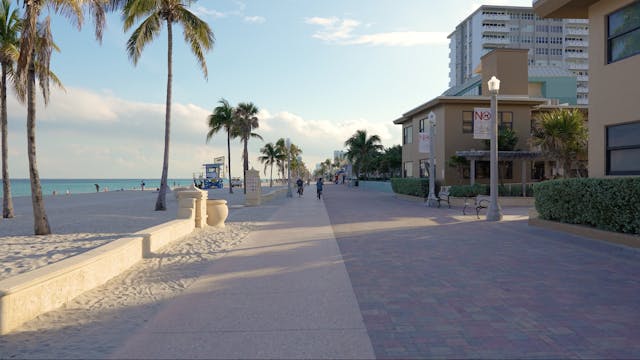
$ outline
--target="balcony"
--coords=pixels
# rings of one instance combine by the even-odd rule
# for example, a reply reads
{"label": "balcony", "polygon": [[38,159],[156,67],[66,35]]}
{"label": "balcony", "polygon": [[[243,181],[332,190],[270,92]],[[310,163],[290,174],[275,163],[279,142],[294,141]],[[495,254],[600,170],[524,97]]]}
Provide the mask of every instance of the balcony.
{"label": "balcony", "polygon": [[567,47],[588,48],[589,44],[589,42],[585,40],[586,41],[581,41],[571,40],[569,41],[565,41],[564,43],[566,47]]}
{"label": "balcony", "polygon": [[568,63],[567,65],[570,70],[588,70],[589,67],[588,64],[578,63]]}
{"label": "balcony", "polygon": [[497,45],[508,45],[511,43],[509,38],[499,38],[487,37],[483,37],[482,39],[483,47],[491,47]]}
{"label": "balcony", "polygon": [[572,24],[582,24],[586,25],[589,24],[589,20],[587,19],[566,19],[567,23]]}
{"label": "balcony", "polygon": [[577,75],[576,80],[579,82],[588,82],[589,80],[589,76],[587,75]]}
{"label": "balcony", "polygon": [[482,28],[483,32],[505,33],[509,33],[510,31],[508,27],[504,26],[499,26],[483,25]]}
{"label": "balcony", "polygon": [[577,100],[577,104],[580,105],[587,105],[589,104],[588,99],[589,98],[578,98]]}
{"label": "balcony", "polygon": [[507,14],[483,14],[482,16],[483,20],[491,20],[508,21],[510,20],[510,16]]}
{"label": "balcony", "polygon": [[571,35],[588,36],[588,34],[589,34],[587,29],[575,28],[566,28],[566,33],[567,35]]}
{"label": "balcony", "polygon": [[565,51],[565,57],[568,59],[588,59],[588,53],[580,52],[573,52]]}
{"label": "balcony", "polygon": [[578,86],[576,90],[578,92],[576,93],[588,94],[589,91],[588,87],[580,86]]}

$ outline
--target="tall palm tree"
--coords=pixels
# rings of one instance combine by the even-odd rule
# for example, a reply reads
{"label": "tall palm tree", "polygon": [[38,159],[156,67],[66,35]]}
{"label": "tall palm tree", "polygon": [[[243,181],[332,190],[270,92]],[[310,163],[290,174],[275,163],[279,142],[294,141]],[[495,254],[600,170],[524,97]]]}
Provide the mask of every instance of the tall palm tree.
{"label": "tall palm tree", "polygon": [[283,138],[281,138],[277,140],[276,145],[281,156],[278,160],[277,165],[281,174],[281,179],[284,180],[285,176],[285,169],[288,156],[289,149],[286,146],[286,140]]}
{"label": "tall palm tree", "polygon": [[374,154],[384,149],[380,142],[381,141],[378,135],[367,136],[366,130],[357,130],[344,144],[347,149],[345,155],[352,164],[357,177],[359,177],[361,169],[366,174],[368,163],[373,158]]}
{"label": "tall palm tree", "polygon": [[187,6],[194,1],[170,0],[122,0],[125,2],[123,10],[124,30],[128,31],[137,21],[142,20],[138,28],[134,30],[127,43],[127,52],[134,65],[137,64],[143,50],[160,33],[163,21],[166,25],[168,46],[167,55],[167,84],[165,120],[164,155],[160,189],[154,210],[166,210],[166,200],[169,154],[171,114],[173,50],[173,23],[180,24],[183,28],[183,34],[199,64],[206,79],[208,75],[204,52],[212,49],[214,42],[214,35],[207,23],[188,10]]}
{"label": "tall palm tree", "polygon": [[[8,166],[8,129],[7,100],[7,81],[9,76],[13,82],[14,86],[19,85],[14,73],[14,65],[19,53],[19,39],[22,23],[17,9],[11,9],[11,0],[2,0],[0,7],[0,62],[2,75],[0,86],[0,120],[2,151],[3,207],[3,218],[14,218],[14,211],[11,193],[11,187]],[[24,92],[23,91],[16,91],[16,95]]]}
{"label": "tall palm tree", "polygon": [[212,114],[209,115],[208,120],[209,131],[207,134],[207,143],[213,135],[223,129],[227,132],[227,146],[228,154],[227,156],[228,162],[229,192],[233,194],[233,186],[231,186],[231,168],[230,145],[231,138],[234,137],[232,128],[234,123],[234,109],[225,98],[218,101],[220,105],[215,108]]}
{"label": "tall palm tree", "polygon": [[20,49],[16,72],[19,83],[26,88],[27,110],[27,146],[34,224],[34,231],[36,235],[45,235],[51,232],[44,205],[36,157],[36,146],[35,135],[36,113],[35,92],[37,79],[46,105],[49,100],[50,82],[59,83],[50,70],[50,63],[52,51],[56,49],[50,29],[50,17],[46,18],[43,22],[39,22],[39,18],[44,7],[48,5],[56,12],[68,18],[80,29],[83,23],[85,7],[94,17],[96,39],[100,40],[105,22],[105,13],[110,0],[23,0],[24,12],[20,42]]}
{"label": "tall palm tree", "polygon": [[550,157],[558,162],[559,167],[563,170],[563,177],[569,177],[569,173],[573,162],[582,154],[586,153],[587,146],[588,134],[583,115],[581,111],[577,109],[569,110],[563,109],[542,114],[532,136],[531,141],[533,145],[538,146]]}
{"label": "tall palm tree", "polygon": [[259,134],[252,132],[259,127],[259,120],[257,116],[259,110],[253,103],[249,102],[250,103],[239,103],[235,110],[234,135],[240,138],[243,143],[243,165],[245,176],[243,177],[244,181],[243,191],[246,195],[246,172],[248,168],[249,161],[248,156],[248,142],[250,138],[258,138],[262,140],[262,138]]}
{"label": "tall palm tree", "polygon": [[274,186],[273,185],[273,166],[277,164],[281,156],[280,151],[279,153],[279,148],[272,143],[268,143],[260,149],[260,153],[264,154],[259,157],[259,161],[265,165],[264,170],[265,176],[266,174],[267,167],[270,167],[270,187]]}

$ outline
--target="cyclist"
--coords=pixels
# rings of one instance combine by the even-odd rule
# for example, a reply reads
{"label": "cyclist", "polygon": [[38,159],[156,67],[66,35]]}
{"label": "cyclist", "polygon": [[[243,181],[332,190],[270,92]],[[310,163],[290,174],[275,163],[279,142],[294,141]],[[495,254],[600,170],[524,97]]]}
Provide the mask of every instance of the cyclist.
{"label": "cyclist", "polygon": [[300,178],[298,178],[296,182],[297,187],[298,187],[297,191],[300,198],[303,194],[303,189],[304,183],[302,179]]}
{"label": "cyclist", "polygon": [[316,183],[317,191],[317,198],[320,199],[321,199],[322,192],[323,190],[323,180],[321,176],[317,181]]}

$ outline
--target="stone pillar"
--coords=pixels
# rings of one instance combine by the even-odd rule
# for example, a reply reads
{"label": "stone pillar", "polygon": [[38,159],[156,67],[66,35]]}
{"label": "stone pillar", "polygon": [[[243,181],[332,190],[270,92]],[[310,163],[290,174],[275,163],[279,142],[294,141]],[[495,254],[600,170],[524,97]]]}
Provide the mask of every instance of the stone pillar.
{"label": "stone pillar", "polygon": [[522,166],[521,172],[522,186],[522,196],[525,197],[526,195],[527,172],[527,167],[528,161],[526,160],[522,160],[521,166]]}
{"label": "stone pillar", "polygon": [[208,192],[199,189],[192,185],[186,190],[181,191],[177,193],[179,207],[178,212],[178,218],[194,218],[196,228],[199,228],[206,226],[207,214],[207,204]]}
{"label": "stone pillar", "polygon": [[246,188],[245,201],[246,205],[251,206],[257,206],[261,204],[261,184],[260,180],[259,171],[252,168],[253,169],[245,171]]}

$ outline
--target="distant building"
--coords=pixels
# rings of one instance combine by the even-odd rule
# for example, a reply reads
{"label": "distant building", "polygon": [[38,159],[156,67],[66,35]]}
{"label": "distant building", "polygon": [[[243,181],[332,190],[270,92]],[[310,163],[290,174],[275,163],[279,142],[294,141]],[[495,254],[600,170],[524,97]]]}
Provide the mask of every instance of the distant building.
{"label": "distant building", "polygon": [[333,159],[331,160],[336,160],[341,161],[345,159],[344,151],[340,150],[335,150],[333,153]]}
{"label": "distant building", "polygon": [[[537,16],[531,7],[496,6],[483,5],[459,24],[449,36],[450,44],[450,56],[449,75],[451,88],[463,86],[475,77],[481,62],[481,58],[493,49],[502,48],[519,48],[529,50],[527,62],[530,70],[530,76],[536,72],[535,68],[554,68],[559,71],[571,74],[575,77],[576,100],[568,103],[588,105],[589,71],[588,49],[589,23],[587,19],[543,19]],[[481,95],[476,87],[467,86],[467,95]]]}
{"label": "distant building", "polygon": [[640,175],[640,115],[637,107],[639,98],[637,88],[640,81],[640,0],[535,0],[532,6],[538,15],[545,18],[580,18],[589,21],[591,28],[589,36],[590,51],[589,60],[590,75],[589,112],[589,176],[596,177],[631,175]]}

